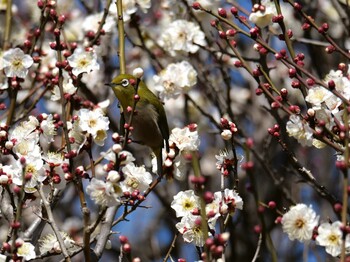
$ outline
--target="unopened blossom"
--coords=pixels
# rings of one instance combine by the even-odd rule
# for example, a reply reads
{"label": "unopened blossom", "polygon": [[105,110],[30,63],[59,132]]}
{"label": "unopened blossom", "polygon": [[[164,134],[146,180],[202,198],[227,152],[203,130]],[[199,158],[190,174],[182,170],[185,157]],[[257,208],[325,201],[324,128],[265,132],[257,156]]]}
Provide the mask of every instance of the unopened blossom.
{"label": "unopened blossom", "polygon": [[101,147],[104,143],[104,141],[107,137],[107,131],[109,128],[109,121],[108,117],[104,116],[104,114],[102,110],[98,108],[94,110],[84,109],[84,108],[79,110],[78,114],[79,118],[79,124],[82,131],[85,131],[90,134],[93,138],[96,144],[100,145]]}
{"label": "unopened blossom", "polygon": [[205,40],[205,36],[198,25],[192,22],[185,20],[176,20],[169,24],[163,32],[160,37],[159,44],[161,46],[173,56],[175,56],[177,52],[181,52],[196,53],[199,49],[198,45],[202,45],[202,46],[206,44]]}
{"label": "unopened blossom", "polygon": [[284,232],[288,234],[288,237],[292,240],[298,239],[301,242],[311,240],[313,233],[314,228],[318,225],[319,218],[314,211],[310,205],[309,207],[304,204],[298,204],[291,207],[289,211],[282,216],[282,228]]}
{"label": "unopened blossom", "polygon": [[[343,231],[341,230],[342,224],[340,221],[336,221],[332,223],[325,222],[327,223],[322,223],[318,228],[318,234],[316,238],[316,243],[321,246],[325,246],[326,252],[335,257],[339,256],[341,254],[343,239]],[[349,235],[347,235],[346,240],[346,248],[350,248],[350,240]]]}
{"label": "unopened blossom", "polygon": [[[51,253],[60,253],[62,252],[61,247],[55,234],[49,234],[39,239],[39,246],[40,254],[44,254],[48,252]],[[72,250],[75,246],[75,242],[67,233],[63,232],[59,232],[65,246],[68,251],[72,251]]]}
{"label": "unopened blossom", "polygon": [[[65,77],[63,81],[63,93],[65,94],[72,95],[76,93],[77,89],[78,88],[73,85],[73,81],[71,78]],[[60,91],[58,85],[55,85],[52,91],[51,101],[59,101],[61,98]]]}
{"label": "unopened blossom", "polygon": [[199,197],[195,194],[193,190],[189,190],[185,191],[181,191],[172,198],[174,198],[171,204],[171,208],[173,208],[174,209],[176,213],[176,217],[181,217],[185,216],[189,214],[195,210],[199,210],[200,208],[200,201]]}
{"label": "unopened blossom", "polygon": [[232,134],[231,130],[227,129],[225,129],[220,133],[222,134],[220,134],[223,139],[226,140],[230,140],[232,138]]}
{"label": "unopened blossom", "polygon": [[87,186],[86,191],[87,193],[96,204],[103,206],[114,206],[120,203],[120,199],[119,197],[121,196],[122,192],[121,188],[116,184],[109,182],[110,181],[105,182],[101,180],[94,178],[93,177],[89,185]]}
{"label": "unopened blossom", "polygon": [[313,138],[313,134],[312,130],[308,124],[302,120],[300,116],[296,115],[291,115],[288,122],[287,123],[286,127],[287,133],[291,136],[295,137],[298,141],[300,143],[303,145],[311,146],[312,144]]}
{"label": "unopened blossom", "polygon": [[134,156],[128,151],[124,151],[126,150],[121,151],[117,154],[111,150],[107,152],[101,152],[101,154],[106,160],[111,161],[115,163],[116,162],[116,158],[117,156],[120,160],[121,159],[120,165],[127,165],[131,163],[136,160],[135,159]]}
{"label": "unopened blossom", "polygon": [[274,2],[269,0],[262,0],[261,2],[261,6],[264,6],[264,9],[258,8],[257,10],[253,10],[249,17],[249,20],[253,23],[262,28],[272,24],[272,17],[278,14],[277,13],[277,12]]}
{"label": "unopened blossom", "polygon": [[125,178],[124,179],[120,184],[123,191],[123,192],[127,192],[127,191],[131,193],[136,190],[143,192],[147,190],[152,182],[152,175],[148,172],[146,170],[144,166],[139,166],[141,167],[136,166],[132,163],[130,163],[122,168],[122,172],[123,172]]}
{"label": "unopened blossom", "polygon": [[72,73],[76,76],[77,76],[82,73],[89,73],[94,70],[99,70],[100,66],[98,62],[97,63],[97,58],[96,54],[93,50],[87,51],[81,48],[77,48],[74,52],[70,57],[68,57],[69,64],[73,69],[72,68]]}
{"label": "unopened blossom", "polygon": [[36,256],[35,249],[34,245],[33,245],[29,242],[23,242],[23,243],[17,250],[17,256],[21,257],[24,261],[27,261],[35,258]]}
{"label": "unopened blossom", "polygon": [[[178,154],[175,158],[175,159],[169,161],[172,161],[172,166],[173,170],[172,172],[174,179],[181,181],[183,181],[186,177],[186,167],[188,160],[187,161],[183,155],[184,154]],[[152,171],[153,173],[157,173],[157,158],[154,154],[151,162],[152,164]],[[167,153],[165,148],[163,148],[163,162],[165,166],[166,164],[166,157],[168,153]],[[172,149],[170,149],[170,153]]]}
{"label": "unopened blossom", "polygon": [[26,54],[19,48],[13,48],[15,49],[10,49],[4,52],[0,61],[0,70],[4,69],[5,75],[8,77],[14,77],[25,78],[28,73],[28,69],[32,66],[33,62],[33,60],[31,56]]}
{"label": "unopened blossom", "polygon": [[199,146],[200,142],[197,130],[190,130],[190,128],[186,126],[187,127],[181,128],[183,129],[178,128],[174,128],[171,132],[170,139],[169,137],[169,142],[174,142],[177,147],[180,151],[197,151]]}
{"label": "unopened blossom", "polygon": [[197,72],[190,63],[186,61],[183,61],[179,63],[174,63],[170,64],[157,75],[156,74],[153,78],[155,82],[155,90],[159,92],[160,99],[164,99],[175,98],[181,94],[186,93],[197,83]]}

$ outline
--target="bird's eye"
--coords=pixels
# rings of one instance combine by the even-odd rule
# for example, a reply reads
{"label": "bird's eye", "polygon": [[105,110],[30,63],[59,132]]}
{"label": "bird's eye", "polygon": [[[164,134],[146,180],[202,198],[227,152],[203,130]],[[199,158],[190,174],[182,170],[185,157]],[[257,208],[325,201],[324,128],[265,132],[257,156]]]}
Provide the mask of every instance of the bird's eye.
{"label": "bird's eye", "polygon": [[127,87],[129,84],[129,80],[127,79],[123,79],[121,83],[121,84],[123,87]]}

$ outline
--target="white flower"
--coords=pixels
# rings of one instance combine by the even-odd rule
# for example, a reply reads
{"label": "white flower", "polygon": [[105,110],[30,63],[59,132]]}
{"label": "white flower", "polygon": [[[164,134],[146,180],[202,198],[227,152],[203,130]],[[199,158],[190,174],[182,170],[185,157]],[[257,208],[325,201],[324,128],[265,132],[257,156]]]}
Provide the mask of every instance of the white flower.
{"label": "white flower", "polygon": [[[234,165],[235,161],[232,151],[228,152],[225,148],[225,150],[220,151],[219,155],[215,155],[215,157],[217,160],[216,164],[216,168],[222,173],[226,170]],[[242,156],[240,160],[242,160],[243,157]]]}
{"label": "white flower", "polygon": [[197,209],[198,211],[200,208],[200,200],[198,196],[196,196],[193,190],[188,190],[186,191],[181,191],[176,195],[173,197],[174,199],[171,204],[171,208],[173,208],[176,212],[176,217],[182,217],[187,215]]}
{"label": "white flower", "polygon": [[[0,254],[0,262],[6,262],[7,256],[2,254]],[[1,7],[0,5],[0,9],[1,11]],[[6,8],[5,9],[6,11]]]}
{"label": "white flower", "polygon": [[[325,246],[326,252],[335,257],[341,254],[343,233],[341,229],[342,224],[340,221],[336,221],[331,224],[327,222],[328,223],[322,223],[318,228],[318,234],[316,238],[316,243],[321,246]],[[349,239],[349,235],[347,235],[346,240],[346,247],[347,249],[350,245]]]}
{"label": "white flower", "polygon": [[91,134],[93,138],[96,143],[97,144],[102,146],[104,143],[104,141],[107,137],[107,132],[106,132],[109,128],[109,121],[108,117],[105,117],[102,110],[98,108],[92,111],[87,109],[80,109],[78,113],[79,119],[79,124],[82,131],[86,131],[87,133]]}
{"label": "white flower", "polygon": [[282,216],[282,228],[284,232],[288,234],[288,237],[292,240],[296,239],[302,242],[307,241],[312,239],[313,233],[314,228],[317,226],[319,218],[314,211],[311,206],[309,207],[304,204],[298,204],[291,207],[289,211]]}
{"label": "white flower", "polygon": [[308,90],[308,94],[305,98],[305,100],[313,105],[313,109],[317,110],[320,109],[321,109],[321,104],[323,103],[329,98],[333,95],[332,93],[323,87],[321,86],[317,86]]}
{"label": "white flower", "polygon": [[196,53],[199,49],[198,45],[202,45],[202,46],[206,44],[205,37],[204,33],[200,30],[199,26],[192,22],[185,20],[175,20],[169,25],[167,27],[160,37],[159,44],[161,46],[173,56],[175,56],[177,51],[183,52]]}
{"label": "white flower", "polygon": [[61,165],[66,162],[68,162],[69,161],[65,159],[62,153],[51,152],[47,152],[46,156],[43,157],[43,160],[51,167],[56,167]]}
{"label": "white flower", "polygon": [[47,143],[50,143],[54,141],[53,137],[57,134],[56,129],[53,118],[53,115],[51,114],[47,116],[47,118],[40,123],[40,127],[42,131],[42,135]]}
{"label": "white flower", "polygon": [[89,51],[85,51],[85,50],[81,48],[77,48],[74,52],[68,59],[70,66],[73,68],[72,73],[76,76],[77,76],[82,73],[89,73],[94,70],[99,70],[100,67],[97,61],[97,57],[94,51],[93,50]]}
{"label": "white flower", "polygon": [[2,58],[0,62],[0,70],[4,68],[5,74],[8,77],[14,77],[25,78],[28,72],[28,68],[32,67],[33,61],[33,60],[31,56],[26,54],[19,48],[13,48],[15,49],[10,49],[4,52]]}
{"label": "white flower", "polygon": [[257,10],[255,10],[250,14],[249,19],[252,22],[257,25],[257,26],[262,28],[272,24],[272,17],[276,15],[277,15],[277,13],[274,2],[269,0],[262,0],[261,3],[261,5],[265,7],[265,8],[262,12],[260,8]]}
{"label": "white flower", "polygon": [[[195,245],[201,247],[203,246],[205,241],[204,236],[202,229],[201,222],[201,217],[190,214],[186,216],[182,217],[181,222],[177,223],[176,227],[181,234],[183,234],[184,241],[189,243],[194,242]],[[209,223],[209,227],[213,230],[213,227],[211,223]]]}
{"label": "white flower", "polygon": [[219,191],[214,193],[214,201],[218,203],[219,203],[220,209],[220,213],[224,214],[228,212],[231,213],[235,211],[237,209],[243,209],[243,201],[236,191],[229,189],[226,188],[223,192]]}
{"label": "white flower", "polygon": [[146,170],[144,166],[142,166],[138,167],[131,163],[122,168],[122,171],[125,177],[125,179],[120,183],[122,188],[123,192],[127,191],[131,193],[136,190],[143,192],[147,190],[152,182],[152,175],[148,172]]}
{"label": "white flower", "polygon": [[93,177],[90,183],[87,187],[86,190],[87,194],[89,194],[92,200],[97,204],[103,206],[113,206],[118,205],[120,202],[119,196],[120,198],[122,191],[120,187],[116,184],[109,182],[110,181],[105,182],[101,180],[94,178]]}
{"label": "white flower", "polygon": [[300,117],[296,115],[291,115],[288,122],[287,121],[286,129],[289,135],[295,137],[298,141],[300,143],[303,145],[311,146],[312,144],[313,138],[313,134],[312,130],[307,123],[303,122],[301,118],[302,117]]}
{"label": "white flower", "polygon": [[190,127],[185,127],[182,129],[178,128],[174,128],[171,133],[169,140],[169,142],[172,142],[176,144],[180,151],[197,151],[199,146],[200,142],[197,131],[192,131],[188,128]]}
{"label": "white flower", "polygon": [[[36,191],[35,187],[37,186],[38,182],[42,182],[37,178],[42,177],[46,177],[44,176],[40,176],[41,173],[43,173],[43,162],[40,156],[35,157],[31,155],[26,157],[26,163],[24,167],[24,173],[22,177],[22,172],[18,172],[14,175],[13,179],[13,183],[21,187],[24,183],[25,192],[30,193],[34,192]],[[20,171],[23,166],[20,161],[22,160],[18,159],[16,163],[18,171],[19,169]],[[24,178],[28,177],[29,178],[24,181],[23,180],[23,176]]]}
{"label": "white flower", "polygon": [[155,83],[155,90],[159,92],[160,99],[164,99],[175,98],[179,96],[180,94],[187,93],[191,87],[193,87],[197,82],[197,73],[191,64],[186,61],[183,61],[179,63],[174,63],[170,64],[157,75],[153,76]]}
{"label": "white flower", "polygon": [[36,257],[35,249],[34,245],[33,245],[29,242],[24,242],[17,250],[17,254],[18,256],[23,258],[24,260],[25,261],[33,259]]}
{"label": "white flower", "polygon": [[[55,234],[49,234],[39,239],[39,246],[40,254],[44,254],[48,252],[51,253],[61,253],[62,250]],[[64,244],[68,251],[72,251],[72,250],[75,246],[75,242],[67,233],[63,232],[59,232],[64,243]]]}
{"label": "white flower", "polygon": [[[74,95],[77,89],[73,84],[73,80],[70,78],[64,78],[63,83],[63,93],[65,94]],[[52,93],[51,100],[54,101],[59,101],[61,98],[59,87],[56,85],[53,90]]]}
{"label": "white flower", "polygon": [[[91,31],[95,32],[99,26],[103,16],[103,12],[99,12],[101,13],[95,13],[85,17],[85,19],[81,26],[85,33],[86,32]],[[116,26],[115,21],[112,16],[107,16],[105,23],[103,26],[103,30],[107,33],[111,32]],[[116,4],[111,4],[114,5]]]}
{"label": "white flower", "polygon": [[[137,10],[137,6],[139,6],[141,8],[142,12],[146,13],[151,6],[151,0],[123,0],[122,3],[123,14],[123,18],[124,22],[129,21],[132,14],[134,14]],[[110,14],[116,15],[117,13],[116,4],[115,2],[111,4],[109,12],[110,12]]]}
{"label": "white flower", "polygon": [[71,149],[77,152],[78,153],[85,143],[87,139],[85,135],[84,133],[83,135],[83,131],[80,127],[79,121],[74,121],[73,125],[71,125],[72,124],[71,122],[67,122],[68,127],[70,125],[72,126],[69,129],[69,138],[75,141],[73,142],[75,143],[71,143]]}
{"label": "white flower", "polygon": [[9,135],[9,140],[15,145],[12,149],[14,153],[15,153],[19,156],[28,156],[26,155],[40,156],[40,152],[41,150],[37,143],[38,143],[39,139],[39,133],[35,131],[39,126],[39,122],[34,116],[29,116],[29,120],[21,122]]}

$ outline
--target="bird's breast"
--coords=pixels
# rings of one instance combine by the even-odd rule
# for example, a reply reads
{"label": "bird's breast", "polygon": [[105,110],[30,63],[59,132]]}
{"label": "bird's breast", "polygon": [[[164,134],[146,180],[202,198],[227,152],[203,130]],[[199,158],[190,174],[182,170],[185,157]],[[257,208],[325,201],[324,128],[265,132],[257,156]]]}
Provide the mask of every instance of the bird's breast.
{"label": "bird's breast", "polygon": [[[132,139],[136,142],[141,143],[150,147],[153,149],[163,147],[163,138],[157,122],[158,122],[159,115],[156,110],[152,104],[137,106],[136,112],[133,116],[132,126],[133,128],[131,135]],[[129,123],[131,113],[123,112],[127,114],[125,114],[126,122]]]}

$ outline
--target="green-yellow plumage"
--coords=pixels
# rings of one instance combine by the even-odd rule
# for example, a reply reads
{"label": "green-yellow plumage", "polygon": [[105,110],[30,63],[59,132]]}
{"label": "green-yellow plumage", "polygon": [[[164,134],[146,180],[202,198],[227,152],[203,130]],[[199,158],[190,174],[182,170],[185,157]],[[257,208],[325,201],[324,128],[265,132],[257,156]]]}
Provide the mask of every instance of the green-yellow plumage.
{"label": "green-yellow plumage", "polygon": [[[133,119],[131,124],[133,128],[132,135],[133,140],[139,143],[149,146],[157,157],[157,164],[158,174],[162,175],[162,149],[165,141],[167,153],[169,150],[169,145],[168,141],[169,137],[169,130],[165,111],[162,103],[147,87],[143,81],[140,81],[138,87],[137,93],[140,98],[136,105],[136,112],[133,116]],[[126,123],[128,124],[132,113],[127,110],[128,107],[132,107],[134,103],[135,87],[129,83],[132,78],[136,84],[136,79],[134,76],[126,74],[122,74],[113,79],[111,86],[123,110]]]}

